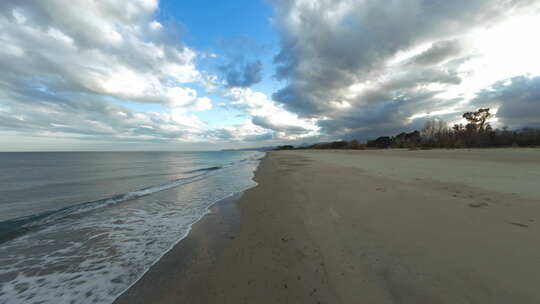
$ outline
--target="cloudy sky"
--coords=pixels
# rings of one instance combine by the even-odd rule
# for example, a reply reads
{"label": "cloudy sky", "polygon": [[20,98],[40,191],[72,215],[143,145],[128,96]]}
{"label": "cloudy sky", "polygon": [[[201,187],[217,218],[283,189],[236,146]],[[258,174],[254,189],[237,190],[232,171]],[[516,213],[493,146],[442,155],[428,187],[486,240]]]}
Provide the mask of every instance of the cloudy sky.
{"label": "cloudy sky", "polygon": [[178,1],[170,0],[1,0],[0,10],[0,151],[53,150],[190,150],[250,147],[356,138],[361,140],[420,128],[427,119],[441,118],[450,123],[459,122],[462,112],[490,106],[497,115],[492,124],[514,128],[540,125],[540,0],[239,0],[229,1],[195,0]]}

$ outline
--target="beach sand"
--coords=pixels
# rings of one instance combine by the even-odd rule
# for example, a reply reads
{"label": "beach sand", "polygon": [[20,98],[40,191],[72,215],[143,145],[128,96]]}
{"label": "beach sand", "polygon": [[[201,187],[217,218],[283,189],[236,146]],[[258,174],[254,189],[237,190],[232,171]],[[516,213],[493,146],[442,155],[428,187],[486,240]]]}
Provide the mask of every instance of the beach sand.
{"label": "beach sand", "polygon": [[247,191],[236,202],[234,198],[215,206],[212,213],[196,224],[190,234],[151,268],[145,276],[118,299],[118,303],[417,303],[540,303],[540,149],[474,149],[470,150],[282,151],[269,153],[255,174],[258,186]]}

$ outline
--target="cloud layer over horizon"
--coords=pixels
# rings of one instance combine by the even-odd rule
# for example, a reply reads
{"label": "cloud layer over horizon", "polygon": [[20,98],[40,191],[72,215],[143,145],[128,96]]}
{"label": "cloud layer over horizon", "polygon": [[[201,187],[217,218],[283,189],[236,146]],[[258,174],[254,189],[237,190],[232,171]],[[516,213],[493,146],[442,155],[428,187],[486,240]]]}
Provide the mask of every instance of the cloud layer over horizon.
{"label": "cloud layer over horizon", "polygon": [[223,61],[226,56],[195,49],[184,42],[182,20],[163,22],[157,15],[161,6],[157,0],[103,1],[83,0],[68,6],[63,0],[39,1],[4,0],[0,4],[0,40],[4,46],[0,51],[0,136],[16,144],[17,138],[33,137],[52,141],[91,142],[164,144],[169,148],[250,146],[357,138],[362,139],[420,128],[426,119],[439,116],[450,123],[459,121],[462,112],[485,106],[492,107],[497,113],[496,125],[515,127],[540,126],[540,60],[540,43],[535,38],[535,28],[540,27],[540,1],[532,0],[387,1],[365,0],[271,0],[275,15],[271,23],[279,33],[281,41],[271,67],[260,58],[233,57]]}

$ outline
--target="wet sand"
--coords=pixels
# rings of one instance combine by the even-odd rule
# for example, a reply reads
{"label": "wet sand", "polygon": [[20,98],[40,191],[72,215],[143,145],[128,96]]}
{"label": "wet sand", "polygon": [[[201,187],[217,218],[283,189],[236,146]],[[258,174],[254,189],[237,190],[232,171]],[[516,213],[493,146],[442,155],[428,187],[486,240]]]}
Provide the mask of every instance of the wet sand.
{"label": "wet sand", "polygon": [[136,284],[118,299],[117,303],[540,303],[540,195],[540,149],[487,149],[483,150],[379,151],[295,151],[272,152],[263,160],[256,174],[258,186],[245,192],[239,200],[232,199],[215,206],[214,211],[194,226],[191,234],[166,255]]}

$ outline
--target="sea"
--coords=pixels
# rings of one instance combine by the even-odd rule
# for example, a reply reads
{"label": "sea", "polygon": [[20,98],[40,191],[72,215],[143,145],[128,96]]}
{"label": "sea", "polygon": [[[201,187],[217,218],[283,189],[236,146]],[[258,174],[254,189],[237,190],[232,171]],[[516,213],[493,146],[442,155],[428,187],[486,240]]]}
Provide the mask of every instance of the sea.
{"label": "sea", "polygon": [[134,283],[169,250],[187,236],[193,224],[207,214],[214,203],[255,186],[253,174],[265,153],[254,151],[221,151],[217,152],[74,152],[0,153],[0,304],[35,303],[111,303]]}

